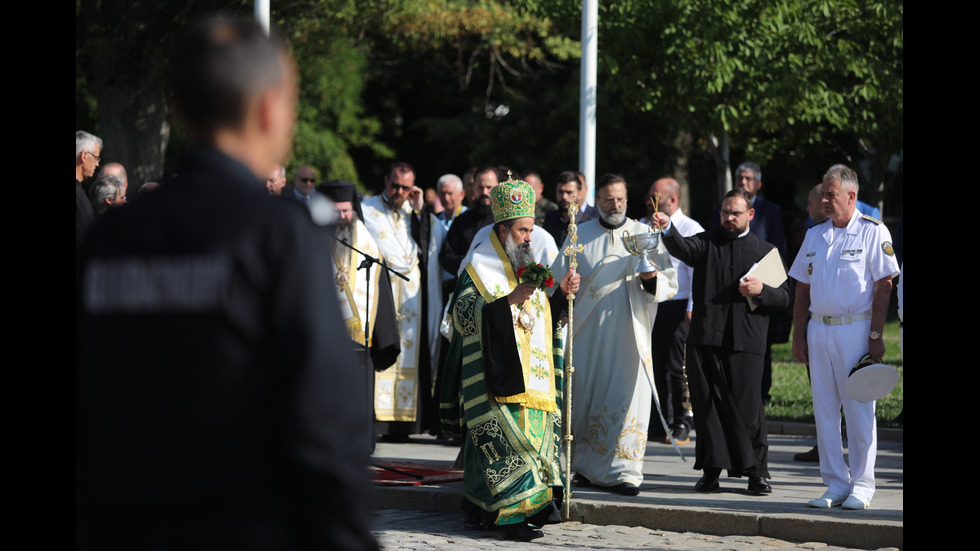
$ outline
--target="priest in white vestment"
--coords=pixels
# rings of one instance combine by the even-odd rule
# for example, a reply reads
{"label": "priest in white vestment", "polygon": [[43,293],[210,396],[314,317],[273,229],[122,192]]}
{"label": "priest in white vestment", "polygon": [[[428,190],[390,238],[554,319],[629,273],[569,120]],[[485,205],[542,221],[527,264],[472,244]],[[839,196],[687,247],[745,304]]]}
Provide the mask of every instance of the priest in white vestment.
{"label": "priest in white vestment", "polygon": [[438,425],[438,415],[432,387],[440,343],[438,327],[444,310],[440,283],[442,271],[438,255],[446,234],[445,226],[432,214],[422,210],[423,202],[422,190],[415,183],[414,169],[406,163],[396,162],[386,176],[384,193],[364,200],[361,206],[365,225],[375,239],[388,266],[407,277],[407,281],[396,276],[391,277],[391,285],[398,317],[402,351],[395,366],[375,375],[375,417],[380,422],[387,422],[382,439],[389,442],[408,442],[408,434],[417,434],[436,429]]}
{"label": "priest in white vestment", "polygon": [[[584,248],[577,256],[581,285],[574,304],[573,334],[568,340],[573,347],[572,420],[572,469],[577,473],[572,482],[579,486],[594,485],[626,495],[637,495],[643,479],[642,469],[650,417],[656,396],[653,376],[650,337],[658,303],[672,298],[678,290],[676,272],[663,245],[659,244],[650,257],[657,271],[637,272],[642,257],[629,253],[622,237],[649,233],[651,227],[626,217],[627,184],[619,175],[605,175],[597,181],[596,202],[601,216],[578,226],[578,242]],[[570,234],[566,239],[552,268],[554,274],[568,271]]]}

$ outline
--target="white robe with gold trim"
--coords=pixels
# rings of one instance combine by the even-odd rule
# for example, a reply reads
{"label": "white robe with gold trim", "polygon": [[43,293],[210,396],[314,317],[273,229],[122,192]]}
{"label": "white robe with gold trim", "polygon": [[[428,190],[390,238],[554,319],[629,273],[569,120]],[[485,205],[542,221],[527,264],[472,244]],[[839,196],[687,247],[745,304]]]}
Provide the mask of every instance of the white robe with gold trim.
{"label": "white robe with gold trim", "polygon": [[[417,400],[420,395],[426,400],[432,389],[418,389],[419,369],[432,369],[438,357],[439,329],[443,308],[441,293],[421,289],[421,271],[419,259],[419,246],[411,237],[411,217],[415,216],[406,201],[400,211],[394,212],[380,194],[364,200],[361,205],[366,227],[376,241],[388,266],[409,278],[408,282],[396,276],[391,277],[393,298],[397,312],[401,342],[401,353],[395,366],[376,375],[375,388],[375,414],[378,421],[415,421],[418,405]],[[437,257],[446,235],[446,228],[431,214],[424,214],[431,217],[431,233],[426,254],[428,259],[427,276],[431,289],[438,289],[442,271]],[[433,365],[419,366],[419,346],[428,346]],[[419,343],[422,323],[427,323],[429,342]],[[427,320],[420,320],[421,300],[427,300]]]}
{"label": "white robe with gold trim", "polygon": [[[334,245],[334,283],[337,290],[341,312],[351,340],[356,343],[365,344],[365,324],[369,319],[372,326],[368,332],[369,340],[376,321],[379,293],[378,286],[383,268],[377,264],[372,264],[370,276],[370,293],[368,293],[367,283],[364,271],[358,269],[365,257],[346,246],[338,243]],[[380,249],[362,221],[356,219],[353,231],[353,247],[359,251],[376,258],[381,257]],[[370,312],[367,303],[369,297],[371,302]]]}
{"label": "white robe with gold trim", "polygon": [[[662,243],[652,258],[658,268],[656,295],[646,292],[636,271],[640,258],[629,253],[621,240],[625,231],[632,235],[649,232],[651,227],[630,219],[617,229],[605,229],[596,218],[578,226],[578,241],[585,249],[577,256],[581,285],[575,301],[573,324],[573,357],[574,369],[572,391],[573,470],[598,485],[611,486],[626,482],[639,486],[643,479],[642,468],[651,409],[656,391],[652,372],[651,333],[658,303],[672,298],[678,290],[676,272]],[[569,260],[565,253],[567,238],[552,269],[557,279],[567,273]]]}

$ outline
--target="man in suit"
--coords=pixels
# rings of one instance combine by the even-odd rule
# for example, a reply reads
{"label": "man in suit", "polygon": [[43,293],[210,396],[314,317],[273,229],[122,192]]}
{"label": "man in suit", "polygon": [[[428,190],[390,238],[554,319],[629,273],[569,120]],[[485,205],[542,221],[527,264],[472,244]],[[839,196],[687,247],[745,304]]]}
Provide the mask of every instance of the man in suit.
{"label": "man in suit", "polygon": [[[473,188],[476,194],[475,202],[472,207],[458,216],[449,229],[440,256],[441,261],[446,271],[454,276],[458,273],[462,260],[468,251],[475,234],[482,228],[493,223],[493,215],[490,204],[490,191],[500,183],[501,175],[496,167],[488,166],[480,169],[475,173]],[[454,279],[451,286],[455,286]]]}
{"label": "man in suit", "polygon": [[[785,259],[786,249],[786,243],[784,226],[781,208],[776,204],[769,201],[758,195],[763,184],[761,170],[757,163],[743,162],[735,169],[734,187],[742,189],[748,193],[755,216],[750,223],[750,228],[753,234],[774,245],[779,251],[781,256]],[[712,231],[717,230],[719,226],[719,215],[712,222]],[[720,206],[716,213],[720,215]]]}
{"label": "man in suit", "polygon": [[103,144],[102,139],[80,129],[76,134],[76,178],[75,182],[76,200],[76,248],[79,246],[88,228],[94,219],[94,212],[90,200],[82,186],[82,181],[93,176],[100,163]]}
{"label": "man in suit", "polygon": [[289,192],[289,198],[297,200],[305,204],[309,203],[315,193],[316,187],[316,172],[314,168],[309,166],[301,166],[296,171],[294,175],[294,186]]}
{"label": "man in suit", "polygon": [[544,184],[538,172],[532,170],[524,173],[523,180],[530,184],[534,190],[536,199],[535,210],[535,226],[543,226],[546,215],[552,211],[558,209],[558,204],[545,197],[543,193],[544,189]]}
{"label": "man in suit", "polygon": [[553,237],[560,250],[564,245],[569,221],[568,212],[568,205],[575,201],[579,206],[579,211],[576,217],[576,225],[599,217],[599,210],[594,206],[585,204],[587,190],[584,178],[580,178],[578,173],[574,171],[565,171],[559,174],[556,185],[556,197],[558,201],[559,208],[547,214],[543,226]]}

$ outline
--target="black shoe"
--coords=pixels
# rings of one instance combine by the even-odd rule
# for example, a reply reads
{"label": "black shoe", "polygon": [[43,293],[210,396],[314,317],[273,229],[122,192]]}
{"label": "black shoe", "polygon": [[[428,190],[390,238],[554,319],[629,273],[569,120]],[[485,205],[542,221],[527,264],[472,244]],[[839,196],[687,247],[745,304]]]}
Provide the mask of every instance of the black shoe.
{"label": "black shoe", "polygon": [[695,490],[699,492],[710,492],[719,489],[720,485],[719,483],[720,471],[711,471],[706,470],[695,486]]}
{"label": "black shoe", "polygon": [[765,477],[752,475],[753,476],[749,476],[748,487],[747,489],[750,494],[759,495],[770,494],[772,493],[772,489]]}
{"label": "black shoe", "polygon": [[592,485],[589,479],[581,475],[576,473],[572,478],[572,482],[573,486],[580,487],[588,487]]}
{"label": "black shoe", "polygon": [[409,443],[409,438],[408,434],[402,433],[389,433],[381,436],[380,440],[384,443]]}
{"label": "black shoe", "polygon": [[519,541],[530,541],[539,538],[543,536],[543,531],[532,529],[527,523],[522,523],[518,524],[514,524],[500,525],[499,527],[505,539]]}
{"label": "black shoe", "polygon": [[624,482],[615,486],[610,487],[609,489],[614,492],[627,496],[635,496],[639,494],[639,487],[629,483]]}
{"label": "black shoe", "polygon": [[678,423],[672,428],[671,435],[675,442],[679,445],[689,444],[690,440],[690,429],[684,423]]}
{"label": "black shoe", "polygon": [[805,452],[798,453],[794,455],[794,460],[802,462],[819,462],[819,457],[818,446],[816,445],[809,450]]}

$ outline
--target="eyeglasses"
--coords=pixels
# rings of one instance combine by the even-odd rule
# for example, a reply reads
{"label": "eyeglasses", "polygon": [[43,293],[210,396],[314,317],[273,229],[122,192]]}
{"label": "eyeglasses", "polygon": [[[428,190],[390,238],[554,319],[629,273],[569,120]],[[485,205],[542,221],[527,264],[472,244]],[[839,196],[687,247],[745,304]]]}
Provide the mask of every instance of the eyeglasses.
{"label": "eyeglasses", "polygon": [[723,217],[733,217],[737,218],[747,213],[749,211],[740,211],[722,210],[721,213]]}
{"label": "eyeglasses", "polygon": [[315,182],[315,178],[299,178],[299,181],[302,182],[306,183],[307,182],[311,183]]}
{"label": "eyeglasses", "polygon": [[414,186],[396,184],[394,183],[389,183],[389,184],[393,191],[410,190]]}
{"label": "eyeglasses", "polygon": [[101,161],[101,157],[100,155],[96,155],[93,153],[88,151],[84,152],[91,157],[98,163]]}
{"label": "eyeglasses", "polygon": [[602,204],[611,206],[614,205],[624,205],[628,202],[626,198],[609,198],[605,199],[599,199]]}

